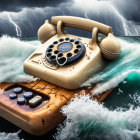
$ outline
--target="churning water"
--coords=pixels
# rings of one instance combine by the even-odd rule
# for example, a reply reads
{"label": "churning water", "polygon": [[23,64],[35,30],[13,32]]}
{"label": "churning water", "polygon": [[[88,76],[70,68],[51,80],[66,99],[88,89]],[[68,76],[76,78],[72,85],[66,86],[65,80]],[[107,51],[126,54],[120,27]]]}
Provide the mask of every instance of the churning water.
{"label": "churning water", "polygon": [[[100,72],[92,77],[81,86],[90,86],[93,84],[97,83],[96,89],[93,94],[98,94],[102,92],[111,88],[115,88],[114,90],[104,103],[100,104],[95,101],[91,100],[88,96],[84,95],[84,96],[77,97],[70,102],[69,105],[63,107],[62,111],[67,117],[66,121],[62,125],[58,127],[58,132],[54,138],[63,140],[68,139],[95,139],[116,140],[120,139],[121,140],[128,139],[132,140],[136,139],[140,139],[140,82],[140,37],[118,37],[122,47],[122,53],[120,57],[114,61],[108,63],[104,69]],[[30,41],[28,40],[24,41],[14,38],[4,36],[0,38],[0,82],[29,82],[37,79],[28,75],[23,72],[23,62],[40,44],[38,40]],[[11,134],[7,135],[4,133],[0,133],[0,138],[7,140],[10,138],[15,139],[19,139],[17,134]]]}

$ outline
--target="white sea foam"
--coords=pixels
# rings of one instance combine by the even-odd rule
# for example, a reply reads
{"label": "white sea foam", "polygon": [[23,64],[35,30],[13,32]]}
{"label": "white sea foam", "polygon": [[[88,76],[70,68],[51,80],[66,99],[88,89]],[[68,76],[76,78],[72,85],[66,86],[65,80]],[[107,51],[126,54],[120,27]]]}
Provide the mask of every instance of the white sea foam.
{"label": "white sea foam", "polygon": [[107,81],[102,83],[98,83],[95,88],[93,92],[94,95],[96,95],[100,94],[105,91],[109,90],[109,89],[117,87],[122,81],[124,81],[125,78],[127,78],[127,76],[133,73],[137,73],[140,74],[140,70],[131,70],[126,72],[125,72]]}
{"label": "white sea foam", "polygon": [[62,109],[63,115],[64,113],[67,117],[66,121],[64,126],[60,126],[58,130],[58,133],[56,137],[57,140],[63,140],[70,139],[68,140],[74,139],[78,139],[78,140],[82,139],[86,140],[87,139],[91,139],[116,140],[136,140],[140,139],[140,130],[139,132],[140,126],[140,107],[138,107],[134,109],[130,108],[128,111],[116,110],[112,111],[106,108],[103,104],[99,104],[98,102],[91,100],[89,96],[83,96],[73,99],[71,102],[68,106],[64,106]]}
{"label": "white sea foam", "polygon": [[[8,133],[2,132],[4,133],[0,133],[0,140],[20,140],[19,136],[18,135],[19,132],[15,133]],[[22,138],[22,140],[23,140],[23,139]]]}
{"label": "white sea foam", "polygon": [[36,49],[39,44],[39,42],[37,41],[30,41],[26,42],[24,41],[20,41],[19,39],[6,36],[2,36],[0,39],[0,83],[3,82],[29,82],[34,81],[37,79],[32,76],[28,75],[23,72],[23,63],[26,58]]}

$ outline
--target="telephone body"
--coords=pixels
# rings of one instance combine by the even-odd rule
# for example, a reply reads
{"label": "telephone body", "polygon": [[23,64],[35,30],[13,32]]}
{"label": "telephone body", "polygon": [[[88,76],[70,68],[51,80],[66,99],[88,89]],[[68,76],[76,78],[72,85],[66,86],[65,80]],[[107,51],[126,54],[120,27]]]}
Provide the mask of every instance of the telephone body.
{"label": "telephone body", "polygon": [[[112,28],[108,26],[95,21],[78,17],[66,16],[56,16],[51,18],[51,25],[47,19],[44,24],[38,29],[38,36],[39,40],[43,43],[41,47],[31,54],[24,63],[24,71],[29,74],[36,76],[44,80],[59,86],[69,89],[76,89],[85,81],[95,73],[102,69],[105,65],[104,59],[112,60],[116,58],[120,55],[121,49],[120,45],[117,39],[113,36],[112,32]],[[90,39],[67,34],[65,32],[64,27],[70,27],[77,28],[85,30],[92,32],[92,38]],[[98,33],[101,33],[107,36],[100,41],[98,41]]]}

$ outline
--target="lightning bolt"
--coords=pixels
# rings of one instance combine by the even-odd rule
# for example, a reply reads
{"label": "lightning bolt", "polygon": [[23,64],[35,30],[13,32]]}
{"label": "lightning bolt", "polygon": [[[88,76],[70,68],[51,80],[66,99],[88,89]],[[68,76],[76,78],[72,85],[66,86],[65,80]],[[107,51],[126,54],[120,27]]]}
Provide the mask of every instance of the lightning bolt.
{"label": "lightning bolt", "polygon": [[7,12],[5,12],[7,15],[10,22],[11,23],[14,25],[16,31],[16,35],[19,37],[21,37],[22,34],[21,31],[20,27],[14,22],[16,21],[13,21],[9,13]]}
{"label": "lightning bolt", "polygon": [[64,15],[65,17],[65,15],[64,11],[60,8],[59,9],[62,13]]}
{"label": "lightning bolt", "polygon": [[89,19],[88,15],[87,17],[87,12],[85,10],[85,18]]}
{"label": "lightning bolt", "polygon": [[129,28],[125,27],[128,25],[125,23],[126,19],[122,16],[121,16],[117,9],[112,5],[108,3],[108,5],[112,8],[114,12],[121,20],[126,37],[127,35],[131,35],[131,34],[127,29]]}
{"label": "lightning bolt", "polygon": [[[84,5],[82,0],[74,0],[75,4],[75,7],[78,8],[80,7],[84,12],[84,17],[88,19],[89,19],[88,15],[87,14],[91,15],[91,14],[94,10],[94,14],[93,15],[97,16],[101,14],[101,12],[103,12],[103,10],[101,10],[101,8],[106,9],[106,8],[111,9],[111,12],[115,14],[112,15],[119,18],[117,19],[119,19],[121,24],[118,26],[122,26],[123,30],[123,34],[126,36],[132,35],[135,34],[139,35],[138,34],[138,32],[135,26],[132,22],[129,21],[124,17],[123,16],[115,6],[113,2],[109,1],[104,1],[92,0],[88,0],[84,1]],[[108,21],[105,15],[106,24],[107,22],[108,24]],[[133,27],[133,33],[131,30]],[[121,31],[117,29],[119,28],[115,28],[119,31]],[[97,14],[95,13],[96,11],[97,13]]]}

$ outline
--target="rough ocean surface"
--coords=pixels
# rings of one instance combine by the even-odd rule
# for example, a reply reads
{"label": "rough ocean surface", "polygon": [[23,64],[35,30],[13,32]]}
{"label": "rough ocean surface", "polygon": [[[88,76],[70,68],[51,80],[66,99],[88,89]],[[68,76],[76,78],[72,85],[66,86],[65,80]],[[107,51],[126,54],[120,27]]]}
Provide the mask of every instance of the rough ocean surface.
{"label": "rough ocean surface", "polygon": [[[119,40],[122,46],[122,53],[120,57],[114,61],[109,63],[102,71],[95,75],[83,84],[82,86],[90,86],[95,83],[98,83],[95,90],[93,94],[97,94],[111,88],[117,87],[113,92],[110,100],[108,100],[102,104],[97,103],[97,102],[92,100],[87,96],[77,97],[70,102],[69,105],[63,107],[62,111],[67,117],[66,121],[62,125],[58,127],[58,132],[55,136],[55,139],[59,140],[72,139],[78,139],[76,140],[85,139],[112,140],[125,140],[123,139],[132,140],[136,140],[140,139],[140,101],[140,44],[140,37],[118,37]],[[26,58],[36,49],[40,42],[37,41],[22,41],[16,38],[6,37],[8,36],[4,36],[0,38],[0,82],[23,82],[27,81],[28,82],[36,80],[34,77],[27,75],[23,72],[23,63]],[[18,133],[10,133],[8,134],[4,133],[0,133],[0,138],[5,140],[14,139],[19,140]]]}
{"label": "rough ocean surface", "polygon": [[84,83],[83,82],[82,86],[90,86],[95,83],[98,83],[94,91],[94,94],[98,94],[111,88],[117,87],[119,83],[123,81],[129,75],[132,73],[139,73],[140,75],[140,38],[136,37],[130,38],[125,37],[123,38],[118,38],[121,44],[121,46],[122,52],[119,58],[114,61],[112,61],[109,63],[107,65],[103,70],[89,79]]}
{"label": "rough ocean surface", "polygon": [[26,42],[24,41],[20,41],[20,40],[16,38],[12,38],[7,36],[2,36],[0,39],[0,83],[3,82],[28,82],[36,80],[36,78],[31,77],[33,76],[26,75],[23,71],[23,64],[25,59],[36,49],[39,42],[35,41]]}
{"label": "rough ocean surface", "polygon": [[83,140],[90,139],[112,140],[125,140],[140,139],[140,131],[139,133],[140,125],[140,107],[134,108],[136,109],[130,108],[130,109],[126,111],[122,111],[121,109],[113,110],[113,111],[108,109],[103,105],[98,103],[98,102],[91,100],[89,96],[80,96],[82,97],[78,97],[71,101],[71,103],[67,106],[63,107],[62,111],[67,117],[66,122],[65,120],[64,126],[59,127],[58,132],[58,136],[57,134],[56,139],[60,140],[73,139],[81,140],[82,138]]}

